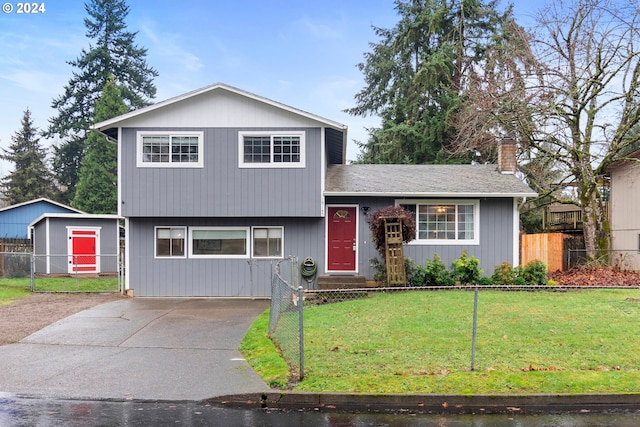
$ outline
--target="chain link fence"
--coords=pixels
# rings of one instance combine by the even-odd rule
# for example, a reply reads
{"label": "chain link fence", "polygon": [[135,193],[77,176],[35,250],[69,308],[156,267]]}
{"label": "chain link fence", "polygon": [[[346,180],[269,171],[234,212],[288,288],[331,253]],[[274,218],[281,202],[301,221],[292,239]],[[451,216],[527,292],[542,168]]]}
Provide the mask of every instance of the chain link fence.
{"label": "chain link fence", "polygon": [[118,254],[79,254],[75,255],[32,255],[32,261],[31,290],[35,292],[114,292],[123,291],[124,281],[124,269]]}
{"label": "chain link fence", "polygon": [[32,254],[29,252],[0,252],[0,278],[7,278],[16,279],[23,278],[31,278]]}
{"label": "chain link fence", "polygon": [[583,249],[565,249],[565,269],[569,270],[575,267],[588,266],[601,266],[606,265],[622,271],[640,271],[640,250],[636,249],[624,250],[600,250],[590,251]]}
{"label": "chain link fence", "polygon": [[303,290],[300,284],[300,277],[298,261],[297,257],[292,256],[279,261],[276,265],[272,280],[272,289],[269,328],[269,335],[280,351],[283,357],[297,375],[300,381],[304,378],[304,347],[303,324]]}
{"label": "chain link fence", "polygon": [[30,252],[0,252],[0,277],[7,285],[28,288],[33,292],[122,292],[124,284],[124,268],[118,254],[94,255],[35,255]]}

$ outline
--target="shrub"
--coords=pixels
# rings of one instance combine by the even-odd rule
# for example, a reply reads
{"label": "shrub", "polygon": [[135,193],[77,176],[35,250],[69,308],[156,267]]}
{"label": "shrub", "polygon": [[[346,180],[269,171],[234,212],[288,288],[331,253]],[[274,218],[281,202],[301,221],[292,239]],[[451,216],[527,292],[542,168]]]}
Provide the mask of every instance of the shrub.
{"label": "shrub", "polygon": [[404,260],[405,268],[405,272],[407,283],[412,283],[416,273],[417,273],[417,267],[418,267],[414,261],[409,257],[405,257]]}
{"label": "shrub", "polygon": [[[387,284],[387,277],[386,264],[377,258],[370,258],[369,261],[371,267],[375,270],[373,280],[386,284]],[[418,273],[418,270],[420,266],[416,266],[415,262],[409,257],[404,257],[405,267],[405,272],[408,283],[412,283]]]}
{"label": "shrub", "polygon": [[481,286],[490,286],[494,283],[491,277],[481,277],[478,284]]}
{"label": "shrub", "polygon": [[460,258],[453,261],[452,266],[454,280],[458,281],[462,284],[478,284],[482,274],[482,270],[479,267],[479,261],[475,256],[468,257],[466,251],[463,251]]}
{"label": "shrub", "polygon": [[506,285],[508,286],[513,285],[516,277],[516,271],[511,264],[507,262],[504,262],[498,266],[495,266],[493,274],[491,278],[494,285]]}
{"label": "shrub", "polygon": [[518,269],[518,277],[522,279],[524,283],[530,285],[543,286],[547,284],[547,265],[543,261],[539,261],[535,260],[537,261],[532,261],[525,265],[525,266]]}
{"label": "shrub", "polygon": [[527,283],[525,279],[521,276],[516,276],[516,277],[514,280],[514,285],[517,286],[523,286],[527,285]]}
{"label": "shrub", "polygon": [[433,260],[427,260],[424,266],[420,265],[416,266],[416,271],[411,282],[413,286],[450,286],[454,285],[454,280],[452,275],[438,254],[437,253],[433,255]]}
{"label": "shrub", "polygon": [[378,282],[386,283],[386,265],[377,258],[370,258],[369,260],[370,266],[375,270],[373,278],[377,283]]}

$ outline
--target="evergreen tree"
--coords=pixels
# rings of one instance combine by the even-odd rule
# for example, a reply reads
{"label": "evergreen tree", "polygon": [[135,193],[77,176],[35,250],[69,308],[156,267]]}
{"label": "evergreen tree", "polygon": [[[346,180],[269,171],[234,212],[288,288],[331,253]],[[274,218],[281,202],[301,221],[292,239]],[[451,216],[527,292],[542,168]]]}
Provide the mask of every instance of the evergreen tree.
{"label": "evergreen tree", "polygon": [[[97,214],[112,214],[117,213],[117,145],[113,142],[107,140],[105,136],[95,131],[90,131],[87,139],[86,150],[79,173],[79,178],[73,202],[74,207],[87,212]],[[107,83],[101,97],[96,104],[95,111],[96,111],[95,122],[103,121],[128,112],[129,109],[124,102],[119,88],[111,78]]]}
{"label": "evergreen tree", "polygon": [[68,63],[77,69],[64,89],[64,93],[53,100],[52,105],[59,113],[51,119],[46,136],[56,136],[64,140],[55,149],[53,164],[58,181],[67,187],[66,200],[73,200],[86,142],[87,130],[95,117],[95,106],[109,77],[112,75],[121,91],[122,99],[129,109],[136,109],[147,105],[155,95],[156,90],[153,79],[158,73],[146,63],[146,50],[135,45],[135,33],[127,31],[125,21],[130,9],[123,0],[90,0],[84,5],[88,16],[84,21],[87,31],[86,36],[95,42],[95,46],[91,45],[88,51],[82,49],[80,57]]}
{"label": "evergreen tree", "polygon": [[2,179],[2,185],[4,192],[4,198],[7,203],[12,204],[20,203],[43,197],[50,198],[54,196],[54,186],[52,177],[46,165],[46,152],[40,145],[40,139],[38,135],[38,129],[34,126],[29,109],[27,108],[22,119],[22,128],[12,136],[13,143],[9,146],[9,150],[3,149],[4,153],[0,157],[15,164],[15,169]]}
{"label": "evergreen tree", "polygon": [[502,24],[510,18],[510,9],[501,16],[496,10],[496,1],[468,0],[395,0],[395,7],[400,17],[398,24],[392,29],[373,28],[381,42],[371,44],[372,51],[365,54],[366,61],[357,65],[364,75],[366,86],[355,97],[357,106],[346,111],[352,115],[363,116],[376,113],[382,120],[382,128],[370,129],[370,141],[361,145],[362,153],[358,161],[365,163],[429,163],[450,161],[448,154],[449,145],[455,139],[456,131],[454,120],[468,83],[468,77],[486,62],[486,50],[503,30]]}

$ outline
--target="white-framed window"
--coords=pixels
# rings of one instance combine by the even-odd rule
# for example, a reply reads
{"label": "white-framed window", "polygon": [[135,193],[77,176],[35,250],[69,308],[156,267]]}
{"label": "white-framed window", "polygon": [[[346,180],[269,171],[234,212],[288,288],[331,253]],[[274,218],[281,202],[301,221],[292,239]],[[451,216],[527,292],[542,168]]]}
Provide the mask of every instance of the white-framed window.
{"label": "white-framed window", "polygon": [[453,244],[479,244],[479,200],[399,200],[395,203],[406,209],[415,213],[416,221],[416,243],[436,244],[440,245]]}
{"label": "white-framed window", "polygon": [[249,258],[249,227],[189,227],[189,257],[196,258]]}
{"label": "white-framed window", "polygon": [[283,227],[275,227],[257,226],[252,228],[252,256],[255,258],[282,258],[284,253],[283,244]]}
{"label": "white-framed window", "polygon": [[137,167],[178,167],[182,168],[187,167],[192,168],[203,167],[203,132],[184,132],[178,131],[174,132],[158,131],[142,131],[137,133]]}
{"label": "white-framed window", "polygon": [[301,168],[305,167],[305,133],[285,131],[281,132],[265,131],[241,131],[239,134],[239,167],[244,168]]}
{"label": "white-framed window", "polygon": [[165,258],[169,257],[178,258],[185,258],[186,256],[185,246],[186,234],[186,227],[163,227],[159,226],[155,228],[155,256],[158,258]]}

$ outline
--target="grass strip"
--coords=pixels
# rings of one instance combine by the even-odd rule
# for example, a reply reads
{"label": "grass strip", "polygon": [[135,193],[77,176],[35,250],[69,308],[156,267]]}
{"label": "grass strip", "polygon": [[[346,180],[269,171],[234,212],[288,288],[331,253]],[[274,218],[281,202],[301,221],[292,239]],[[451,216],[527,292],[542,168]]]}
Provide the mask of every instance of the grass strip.
{"label": "grass strip", "polygon": [[[409,292],[375,295],[368,298],[325,305],[305,307],[305,380],[295,386],[296,391],[321,392],[377,393],[516,394],[549,393],[634,393],[640,391],[640,344],[637,327],[640,322],[640,291],[635,289],[617,290],[585,290],[566,292],[519,292],[481,291],[479,298],[475,369],[471,371],[471,341],[473,314],[473,291]],[[252,325],[265,337],[268,321],[262,325]],[[257,354],[277,352],[258,345],[255,350]]]}

